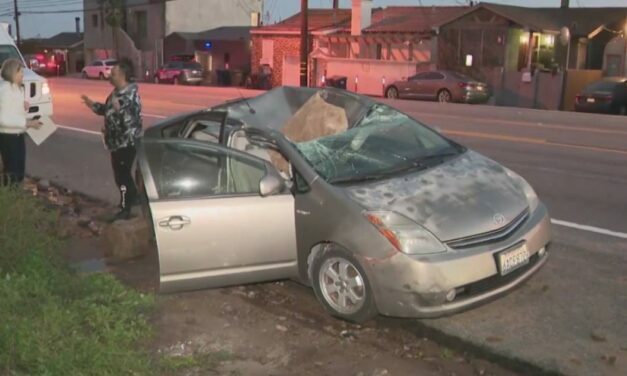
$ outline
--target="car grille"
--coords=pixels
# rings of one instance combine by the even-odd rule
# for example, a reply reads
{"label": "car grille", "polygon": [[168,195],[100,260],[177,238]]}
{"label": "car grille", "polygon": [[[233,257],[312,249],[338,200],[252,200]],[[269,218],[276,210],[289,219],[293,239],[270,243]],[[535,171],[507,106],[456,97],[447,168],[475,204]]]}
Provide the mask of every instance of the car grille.
{"label": "car grille", "polygon": [[456,239],[446,242],[448,246],[454,249],[462,249],[480,245],[495,243],[506,239],[522,226],[529,217],[529,210],[525,209],[522,213],[518,215],[515,219],[505,226],[494,231],[462,238]]}

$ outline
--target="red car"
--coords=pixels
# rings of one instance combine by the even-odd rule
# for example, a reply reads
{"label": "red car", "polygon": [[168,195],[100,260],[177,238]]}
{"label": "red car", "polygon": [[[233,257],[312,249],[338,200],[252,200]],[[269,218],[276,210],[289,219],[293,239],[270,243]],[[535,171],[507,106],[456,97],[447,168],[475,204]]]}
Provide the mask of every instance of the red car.
{"label": "red car", "polygon": [[163,83],[168,82],[176,85],[181,84],[199,85],[203,80],[203,68],[199,63],[192,61],[172,61],[165,64],[154,76],[154,83]]}

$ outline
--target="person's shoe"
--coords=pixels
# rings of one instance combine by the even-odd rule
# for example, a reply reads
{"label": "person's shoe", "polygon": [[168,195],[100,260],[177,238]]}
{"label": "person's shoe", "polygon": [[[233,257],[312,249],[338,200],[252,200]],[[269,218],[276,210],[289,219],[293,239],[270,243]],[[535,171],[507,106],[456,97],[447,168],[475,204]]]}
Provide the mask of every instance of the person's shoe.
{"label": "person's shoe", "polygon": [[108,223],[113,223],[120,220],[127,220],[131,219],[131,211],[127,209],[123,209],[117,213],[111,218],[109,219]]}

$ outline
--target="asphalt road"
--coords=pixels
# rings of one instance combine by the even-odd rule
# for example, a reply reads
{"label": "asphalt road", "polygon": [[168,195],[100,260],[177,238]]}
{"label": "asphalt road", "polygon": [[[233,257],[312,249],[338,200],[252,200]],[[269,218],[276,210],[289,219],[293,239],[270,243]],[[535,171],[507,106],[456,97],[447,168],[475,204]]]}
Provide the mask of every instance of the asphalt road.
{"label": "asphalt road", "polygon": [[[627,188],[627,117],[566,113],[493,107],[406,101],[388,102],[427,124],[438,128],[447,136],[517,171],[531,183],[548,207],[554,220],[555,239],[550,262],[528,285],[505,298],[481,308],[449,318],[422,322],[452,337],[459,338],[504,356],[518,358],[545,368],[567,373],[584,375],[627,374],[627,321],[624,313],[627,308]],[[27,168],[30,174],[47,178],[76,190],[113,202],[117,199],[107,155],[97,134],[103,122],[80,103],[80,94],[86,94],[95,99],[103,101],[110,88],[106,82],[60,79],[51,81],[55,104],[55,121],[67,128],[60,130],[42,146],[29,145]],[[211,106],[239,96],[252,96],[256,93],[234,89],[161,86],[147,84],[140,87],[144,107],[145,125],[149,126],[170,115]],[[602,334],[602,341],[593,332]]]}

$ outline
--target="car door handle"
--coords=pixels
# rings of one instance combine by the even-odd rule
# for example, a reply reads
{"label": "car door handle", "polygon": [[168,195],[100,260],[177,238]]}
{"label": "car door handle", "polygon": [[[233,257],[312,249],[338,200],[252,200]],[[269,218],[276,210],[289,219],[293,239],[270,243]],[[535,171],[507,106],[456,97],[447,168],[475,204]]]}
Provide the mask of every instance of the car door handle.
{"label": "car door handle", "polygon": [[191,220],[189,218],[182,216],[172,216],[165,219],[159,221],[159,226],[162,227],[167,227],[173,230],[179,230],[183,228],[185,226],[191,224]]}

